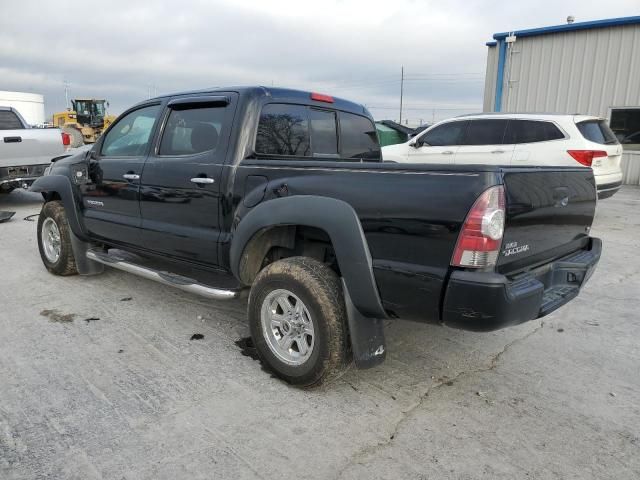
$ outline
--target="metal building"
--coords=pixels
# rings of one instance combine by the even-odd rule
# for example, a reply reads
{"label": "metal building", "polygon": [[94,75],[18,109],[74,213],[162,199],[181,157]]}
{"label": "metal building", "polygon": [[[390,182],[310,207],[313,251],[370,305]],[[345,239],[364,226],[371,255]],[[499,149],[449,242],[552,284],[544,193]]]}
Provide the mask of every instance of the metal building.
{"label": "metal building", "polygon": [[488,51],[483,110],[487,112],[518,112],[577,113],[597,115],[606,118],[624,148],[622,163],[624,183],[640,185],[640,16],[633,16],[499,33],[493,35],[494,41],[487,42]]}

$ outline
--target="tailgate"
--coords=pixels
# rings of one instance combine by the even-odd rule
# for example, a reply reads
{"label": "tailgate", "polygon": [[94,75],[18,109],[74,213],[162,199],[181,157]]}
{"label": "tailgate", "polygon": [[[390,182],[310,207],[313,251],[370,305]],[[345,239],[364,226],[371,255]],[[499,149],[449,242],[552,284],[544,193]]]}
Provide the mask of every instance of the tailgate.
{"label": "tailgate", "polygon": [[498,272],[507,274],[530,268],[545,263],[582,248],[588,243],[590,229],[595,212],[596,202],[596,190],[593,171],[589,168],[557,167],[532,169],[503,169],[503,178],[506,196],[506,220],[502,246],[496,267]]}
{"label": "tailgate", "polygon": [[59,129],[37,129],[4,130],[0,130],[0,167],[11,167],[42,164],[49,164],[52,158],[64,154],[64,146],[62,143],[61,133]]}

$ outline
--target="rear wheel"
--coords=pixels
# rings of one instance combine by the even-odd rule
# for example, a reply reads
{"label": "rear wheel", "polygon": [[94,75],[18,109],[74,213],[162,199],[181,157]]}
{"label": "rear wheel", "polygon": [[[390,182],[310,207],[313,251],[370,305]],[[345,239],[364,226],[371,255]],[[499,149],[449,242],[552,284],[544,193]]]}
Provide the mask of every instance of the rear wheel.
{"label": "rear wheel", "polygon": [[38,246],[42,260],[46,268],[52,273],[63,276],[74,275],[78,273],[72,248],[68,222],[64,208],[60,201],[52,201],[44,204],[38,220]]}
{"label": "rear wheel", "polygon": [[303,386],[318,385],[339,374],[347,361],[347,331],[345,323],[346,315],[341,285],[337,276],[329,267],[315,260],[304,257],[293,257],[272,263],[263,269],[256,278],[249,297],[249,319],[252,337],[260,358],[276,375],[292,384]]}
{"label": "rear wheel", "polygon": [[70,146],[74,148],[79,147],[84,145],[84,139],[83,135],[80,130],[70,126],[66,126],[62,128],[62,131],[70,136]]}

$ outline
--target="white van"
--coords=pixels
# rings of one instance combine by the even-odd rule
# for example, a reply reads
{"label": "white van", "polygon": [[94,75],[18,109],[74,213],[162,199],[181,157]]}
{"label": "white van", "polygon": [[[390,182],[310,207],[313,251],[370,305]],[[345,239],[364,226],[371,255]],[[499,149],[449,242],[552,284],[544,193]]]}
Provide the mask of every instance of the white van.
{"label": "white van", "polygon": [[520,165],[572,166],[581,165],[592,168],[595,176],[599,198],[611,197],[620,188],[622,179],[620,166],[622,147],[604,119],[598,117],[583,115],[540,114],[480,114],[463,116],[439,122],[405,143],[382,147],[384,161],[416,163]]}

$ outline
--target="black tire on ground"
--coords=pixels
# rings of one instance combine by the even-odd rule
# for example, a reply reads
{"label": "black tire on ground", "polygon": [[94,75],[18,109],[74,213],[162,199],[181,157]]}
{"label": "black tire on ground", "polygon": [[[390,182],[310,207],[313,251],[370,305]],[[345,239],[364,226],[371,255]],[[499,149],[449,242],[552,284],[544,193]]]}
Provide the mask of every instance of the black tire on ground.
{"label": "black tire on ground", "polygon": [[[257,276],[250,292],[248,312],[251,334],[260,359],[279,377],[292,384],[300,386],[316,386],[339,375],[347,364],[349,355],[345,305],[341,283],[336,273],[323,263],[307,257],[292,257],[274,262],[263,269]],[[278,357],[270,343],[269,338],[271,325],[269,313],[265,313],[266,321],[262,321],[263,310],[272,311],[276,315],[280,315],[280,307],[276,306],[275,312],[270,306],[274,304],[268,300],[273,295],[284,290],[293,294],[289,298],[294,306],[296,298],[302,302],[301,308],[305,308],[308,313],[302,316],[312,324],[314,332],[312,337],[301,334],[310,350],[303,364],[293,365]],[[304,324],[298,323],[297,328],[305,329]],[[300,350],[296,343],[290,348]],[[287,323],[285,327],[289,330],[294,328]],[[283,318],[286,318],[287,312],[282,310]],[[281,329],[276,330],[284,335]]]}
{"label": "black tire on ground", "polygon": [[84,145],[84,138],[81,132],[77,128],[67,126],[62,128],[62,132],[69,134],[71,143],[70,142],[70,147],[76,148]]}
{"label": "black tire on ground", "polygon": [[[51,201],[44,204],[38,219],[37,232],[39,251],[43,262],[48,271],[56,275],[65,276],[74,275],[78,273],[72,248],[69,227],[65,209],[60,201]],[[43,226],[50,218],[56,225],[59,235],[59,256],[56,261],[52,261],[46,256],[43,235]]]}

